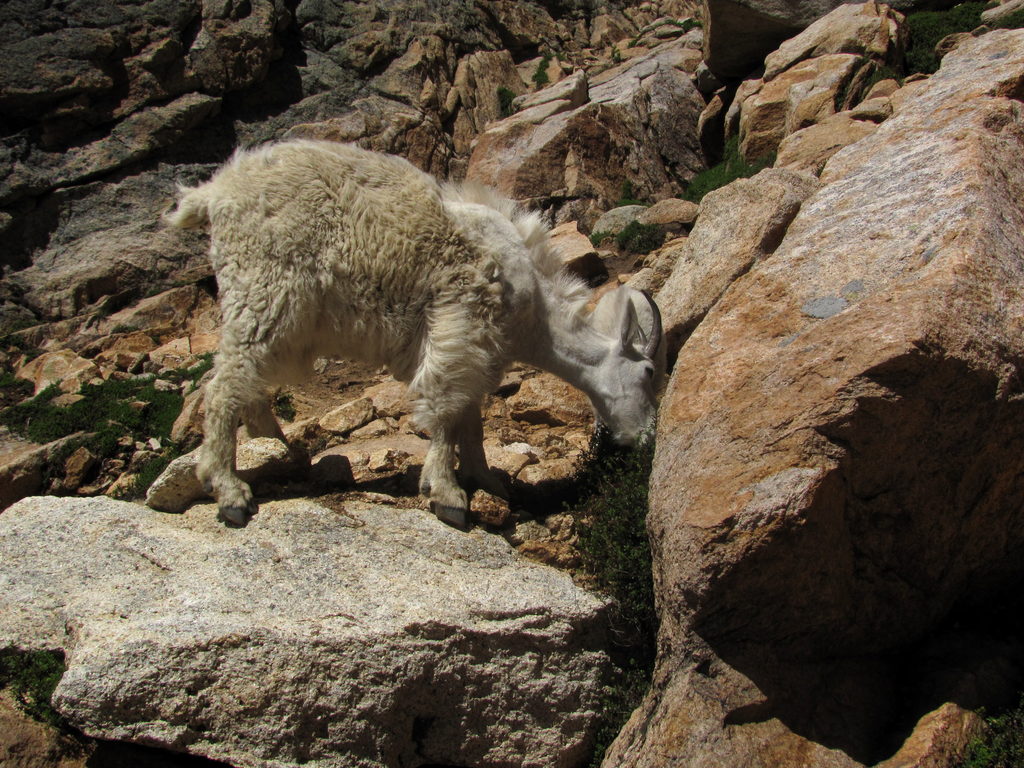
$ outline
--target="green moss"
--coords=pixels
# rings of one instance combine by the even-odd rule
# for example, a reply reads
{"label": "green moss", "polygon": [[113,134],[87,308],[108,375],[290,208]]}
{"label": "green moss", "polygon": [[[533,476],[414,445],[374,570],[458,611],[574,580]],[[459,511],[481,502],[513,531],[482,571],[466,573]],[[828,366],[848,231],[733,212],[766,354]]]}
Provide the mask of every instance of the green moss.
{"label": "green moss", "polygon": [[934,50],[939,41],[951,34],[969,32],[981,25],[981,14],[987,5],[983,2],[966,2],[944,11],[921,11],[907,15],[908,41],[906,60],[906,69],[908,73],[934,73],[939,67],[940,61]]}
{"label": "green moss", "polygon": [[774,154],[759,159],[752,163],[747,163],[739,153],[739,137],[734,137],[726,144],[723,160],[716,165],[698,174],[689,184],[683,198],[698,204],[705,195],[738,179],[753,176],[761,170],[774,164],[775,158]]}
{"label": "green moss", "polygon": [[9,689],[15,700],[24,711],[35,719],[59,727],[63,726],[63,719],[51,706],[50,699],[65,670],[63,655],[59,652],[39,651],[22,651],[8,648],[0,651],[0,687]]}
{"label": "green moss", "polygon": [[655,224],[642,224],[633,220],[616,237],[616,241],[620,249],[632,253],[645,254],[661,246],[664,239],[664,232]]}

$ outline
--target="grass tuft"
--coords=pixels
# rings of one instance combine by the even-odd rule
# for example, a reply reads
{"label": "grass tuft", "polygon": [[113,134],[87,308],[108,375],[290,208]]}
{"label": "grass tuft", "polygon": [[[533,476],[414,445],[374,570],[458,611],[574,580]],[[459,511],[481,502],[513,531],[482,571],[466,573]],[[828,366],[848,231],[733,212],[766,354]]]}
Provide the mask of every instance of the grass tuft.
{"label": "grass tuft", "polygon": [[698,174],[689,184],[682,198],[699,204],[705,195],[738,179],[749,177],[774,164],[775,155],[771,154],[752,163],[746,162],[739,151],[739,137],[734,137],[726,144],[723,160],[716,165]]}
{"label": "grass tuft", "polygon": [[659,226],[654,224],[643,224],[633,220],[616,237],[616,241],[619,248],[630,253],[645,254],[661,246],[665,235]]}

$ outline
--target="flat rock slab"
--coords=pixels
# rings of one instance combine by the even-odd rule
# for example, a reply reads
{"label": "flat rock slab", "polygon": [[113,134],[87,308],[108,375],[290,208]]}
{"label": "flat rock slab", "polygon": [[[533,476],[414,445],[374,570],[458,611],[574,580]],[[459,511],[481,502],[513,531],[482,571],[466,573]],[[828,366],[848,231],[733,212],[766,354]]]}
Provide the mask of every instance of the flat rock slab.
{"label": "flat rock slab", "polygon": [[53,697],[56,708],[87,735],[137,742],[207,756],[239,766],[414,766],[431,763],[482,766],[572,766],[586,757],[600,705],[600,683],[609,663],[603,650],[605,602],[575,586],[565,573],[520,559],[503,539],[480,531],[462,533],[443,526],[427,513],[346,501],[344,509],[329,509],[309,500],[268,501],[245,529],[228,529],[216,522],[214,505],[196,506],[183,515],[168,515],[110,499],[31,497],[0,514],[0,647],[64,650],[68,668]]}

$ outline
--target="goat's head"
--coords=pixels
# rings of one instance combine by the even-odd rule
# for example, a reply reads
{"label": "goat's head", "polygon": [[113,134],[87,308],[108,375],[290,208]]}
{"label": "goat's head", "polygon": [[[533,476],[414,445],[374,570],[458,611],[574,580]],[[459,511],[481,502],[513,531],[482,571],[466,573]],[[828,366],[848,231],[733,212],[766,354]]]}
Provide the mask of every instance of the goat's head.
{"label": "goat's head", "polygon": [[664,370],[664,348],[660,313],[657,306],[647,293],[623,286],[605,295],[598,303],[589,319],[592,326],[605,340],[607,352],[597,365],[594,375],[592,400],[600,421],[609,428],[615,443],[631,445],[648,436],[653,428],[657,405],[656,396]]}

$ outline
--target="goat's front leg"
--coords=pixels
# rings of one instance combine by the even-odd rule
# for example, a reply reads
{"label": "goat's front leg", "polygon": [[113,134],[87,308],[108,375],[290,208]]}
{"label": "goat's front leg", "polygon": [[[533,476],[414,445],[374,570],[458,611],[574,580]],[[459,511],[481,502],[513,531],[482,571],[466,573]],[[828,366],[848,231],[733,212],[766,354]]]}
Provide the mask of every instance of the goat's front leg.
{"label": "goat's front leg", "polygon": [[435,425],[431,435],[431,442],[420,478],[420,490],[423,495],[428,497],[431,511],[442,521],[459,528],[466,528],[468,524],[468,498],[466,492],[458,484],[454,470],[455,456],[455,430],[453,426]]}
{"label": "goat's front leg", "polygon": [[468,491],[479,489],[508,501],[508,492],[488,466],[483,445],[483,430],[479,404],[472,407],[464,411],[459,420],[457,430],[459,453],[459,468],[458,475],[461,486]]}

